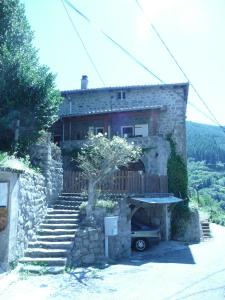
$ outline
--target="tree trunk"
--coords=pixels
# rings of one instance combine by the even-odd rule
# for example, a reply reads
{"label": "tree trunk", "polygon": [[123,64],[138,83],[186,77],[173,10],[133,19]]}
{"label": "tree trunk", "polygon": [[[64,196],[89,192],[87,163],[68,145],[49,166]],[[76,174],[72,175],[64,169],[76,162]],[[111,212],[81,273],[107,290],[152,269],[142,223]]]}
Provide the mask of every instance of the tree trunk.
{"label": "tree trunk", "polygon": [[88,218],[92,216],[94,208],[95,189],[95,182],[91,179],[89,179],[88,184],[88,200],[87,207],[86,212],[87,210],[87,216]]}

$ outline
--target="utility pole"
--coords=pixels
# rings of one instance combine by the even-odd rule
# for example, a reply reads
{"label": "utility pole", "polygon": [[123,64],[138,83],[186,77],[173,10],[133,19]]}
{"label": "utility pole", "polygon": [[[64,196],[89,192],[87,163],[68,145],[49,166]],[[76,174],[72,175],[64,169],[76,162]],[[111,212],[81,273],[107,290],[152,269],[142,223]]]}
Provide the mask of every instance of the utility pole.
{"label": "utility pole", "polygon": [[18,144],[19,138],[20,121],[20,119],[18,119],[17,118],[15,127],[14,142],[14,150],[15,152]]}

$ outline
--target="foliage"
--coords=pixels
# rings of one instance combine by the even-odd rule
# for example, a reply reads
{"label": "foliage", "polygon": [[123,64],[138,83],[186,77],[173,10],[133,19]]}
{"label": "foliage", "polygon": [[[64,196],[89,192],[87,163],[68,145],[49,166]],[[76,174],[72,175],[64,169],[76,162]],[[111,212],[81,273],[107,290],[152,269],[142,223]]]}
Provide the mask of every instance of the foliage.
{"label": "foliage", "polygon": [[191,210],[188,204],[184,202],[174,205],[171,216],[171,231],[172,237],[174,237],[183,236],[185,232],[188,225],[189,217],[190,219]]}
{"label": "foliage", "polygon": [[0,152],[0,165],[5,161],[7,160],[8,154],[5,152]]}
{"label": "foliage", "polygon": [[218,202],[221,208],[225,209],[225,166],[218,165],[212,166],[207,165],[203,160],[202,162],[196,161],[192,160],[194,159],[189,159],[188,162],[189,187],[189,192],[192,197],[196,197],[196,192],[201,196],[209,196],[214,201]]}
{"label": "foliage", "polygon": [[114,136],[111,140],[101,134],[96,135],[89,135],[87,142],[86,142],[78,155],[77,160],[82,171],[84,176],[88,179],[93,179],[96,183],[98,182],[107,176],[115,172],[118,168],[122,166],[126,166],[129,162],[133,162],[138,160],[141,154],[141,148],[140,148],[128,143],[125,139],[117,136]]}
{"label": "foliage", "polygon": [[206,195],[201,195],[199,196],[193,195],[190,201],[191,201],[191,204],[198,208],[200,211],[201,212],[206,213],[206,214],[210,221],[221,225],[225,226],[225,212],[221,207],[219,203],[212,199],[210,195],[204,194]]}
{"label": "foliage", "polygon": [[[55,77],[46,66],[40,65],[38,60],[37,51],[32,44],[33,35],[25,15],[24,6],[17,0],[9,0],[5,1],[0,1],[0,96],[0,150],[11,152],[16,149],[21,156],[29,145],[35,141],[41,129],[47,129],[55,120],[57,116],[58,106],[61,100],[59,93],[55,88]],[[18,144],[15,146],[15,135],[17,125],[19,135]]]}
{"label": "foliage", "polygon": [[0,152],[0,167],[14,169],[12,170],[17,170],[31,172],[39,172],[41,171],[37,168],[34,168],[31,163],[29,155],[24,156],[26,157],[20,158],[16,157],[14,154],[10,155],[8,153],[4,152]]}
{"label": "foliage", "polygon": [[89,179],[88,180],[88,197],[87,214],[89,218],[92,213],[94,207],[96,187],[97,183],[114,173],[119,167],[126,166],[128,163],[133,162],[138,160],[141,154],[141,148],[129,143],[124,139],[115,135],[111,140],[101,134],[95,135],[90,134],[86,142],[78,155],[77,160],[85,178]]}
{"label": "foliage", "polygon": [[197,161],[206,161],[207,164],[216,164],[219,162],[225,163],[225,144],[224,133],[219,126],[215,126],[195,123],[193,122],[187,122],[187,153],[189,158],[193,158]]}
{"label": "foliage", "polygon": [[[99,199],[95,202],[94,209],[97,208],[102,208],[106,209],[107,212],[112,212],[115,207],[117,206],[117,202],[114,201],[109,199]],[[80,206],[79,205],[79,209],[82,211],[86,211],[85,210],[87,206],[87,202],[82,202]]]}
{"label": "foliage", "polygon": [[183,199],[187,199],[187,182],[188,184],[187,175],[187,168],[185,163],[182,158],[176,151],[176,147],[174,142],[171,137],[172,136],[168,136],[168,140],[170,143],[170,147],[171,151],[170,156],[168,160],[167,166],[168,182],[168,188],[169,192],[174,194],[174,195]]}
{"label": "foliage", "polygon": [[194,161],[193,159],[189,159],[188,163],[189,185],[189,191],[191,198],[191,204],[197,206],[201,211],[206,212],[210,220],[211,221],[225,226],[225,176],[224,174],[225,170],[225,166],[221,165],[221,164],[213,166],[211,165],[207,165],[205,161]]}

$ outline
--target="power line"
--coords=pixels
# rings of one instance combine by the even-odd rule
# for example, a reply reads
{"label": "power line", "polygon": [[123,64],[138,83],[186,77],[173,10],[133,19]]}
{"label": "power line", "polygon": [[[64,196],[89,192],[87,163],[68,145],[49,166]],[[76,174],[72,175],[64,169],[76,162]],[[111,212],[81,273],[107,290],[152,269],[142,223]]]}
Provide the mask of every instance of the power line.
{"label": "power line", "polygon": [[[213,119],[216,124],[222,128],[225,133],[223,126],[219,123],[219,122],[204,100],[203,98],[197,90],[186,74],[183,69],[180,65],[175,57],[159,33],[154,25],[150,22],[151,27],[163,45],[175,63],[182,73],[183,75],[189,83],[192,88],[200,100],[206,108],[209,113],[212,117],[211,120]],[[136,3],[139,8],[142,12],[146,19],[149,21],[149,20],[144,11],[138,0],[135,0]]]}
{"label": "power line", "polygon": [[[164,81],[160,78],[153,72],[147,67],[130,52],[126,49],[120,44],[113,39],[112,37],[102,30],[103,29],[98,28],[98,31],[111,42],[115,45],[128,56],[137,64],[144,69],[150,74],[162,83],[164,83]],[[84,20],[90,24],[92,24],[92,21],[85,15],[72,4],[68,0],[64,0],[72,9],[81,16]]]}
{"label": "power line", "polygon": [[[132,54],[130,52],[117,42],[109,35],[101,29],[93,25],[93,23],[90,18],[89,18],[79,10],[72,4],[67,0],[60,0],[63,2],[65,1],[67,4],[69,6],[78,14],[88,23],[93,26],[105,37],[122,51],[133,60],[133,61],[144,69],[154,77],[162,83],[165,84],[165,83],[160,77],[155,74],[147,67]],[[215,118],[213,118],[209,116],[195,105],[195,104],[189,101],[188,104],[189,104],[193,107],[199,112],[212,122],[215,123]],[[175,60],[178,67],[179,67],[183,74],[185,74],[185,78],[189,81],[188,78],[182,69],[179,65],[174,56],[173,55],[174,62]],[[180,98],[181,96],[181,95],[177,93],[176,93]],[[135,2],[139,5],[138,1]],[[170,55],[172,56],[172,54],[170,51]],[[220,124],[220,127],[224,129]],[[69,15],[70,19],[71,21],[71,17]],[[218,121],[216,123],[218,126]],[[168,50],[169,52],[169,47]]]}
{"label": "power line", "polygon": [[65,5],[64,0],[61,0],[62,4],[69,19],[73,28],[79,39],[92,65],[99,78],[103,85],[104,87],[105,85],[105,83],[96,66],[92,58],[83,41],[80,34],[75,25]]}

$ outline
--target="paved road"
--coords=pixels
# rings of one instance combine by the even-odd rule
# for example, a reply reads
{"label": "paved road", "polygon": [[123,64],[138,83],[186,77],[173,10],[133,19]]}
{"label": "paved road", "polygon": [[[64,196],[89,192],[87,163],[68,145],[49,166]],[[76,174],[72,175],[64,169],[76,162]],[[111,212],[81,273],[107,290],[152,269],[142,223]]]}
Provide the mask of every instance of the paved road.
{"label": "paved road", "polygon": [[149,299],[154,300],[178,300],[182,299],[205,300],[225,300],[225,228],[216,225],[212,225],[214,238],[207,242],[188,246],[175,242],[163,242],[156,246],[146,253],[133,255],[131,259],[116,265],[109,266],[102,269],[88,268],[84,269],[80,268],[68,274],[53,276],[45,276],[22,278],[16,273],[6,276],[0,275],[0,300],[15,300],[19,299],[28,300],[77,300],[81,299],[100,300],[114,299],[141,300]]}

